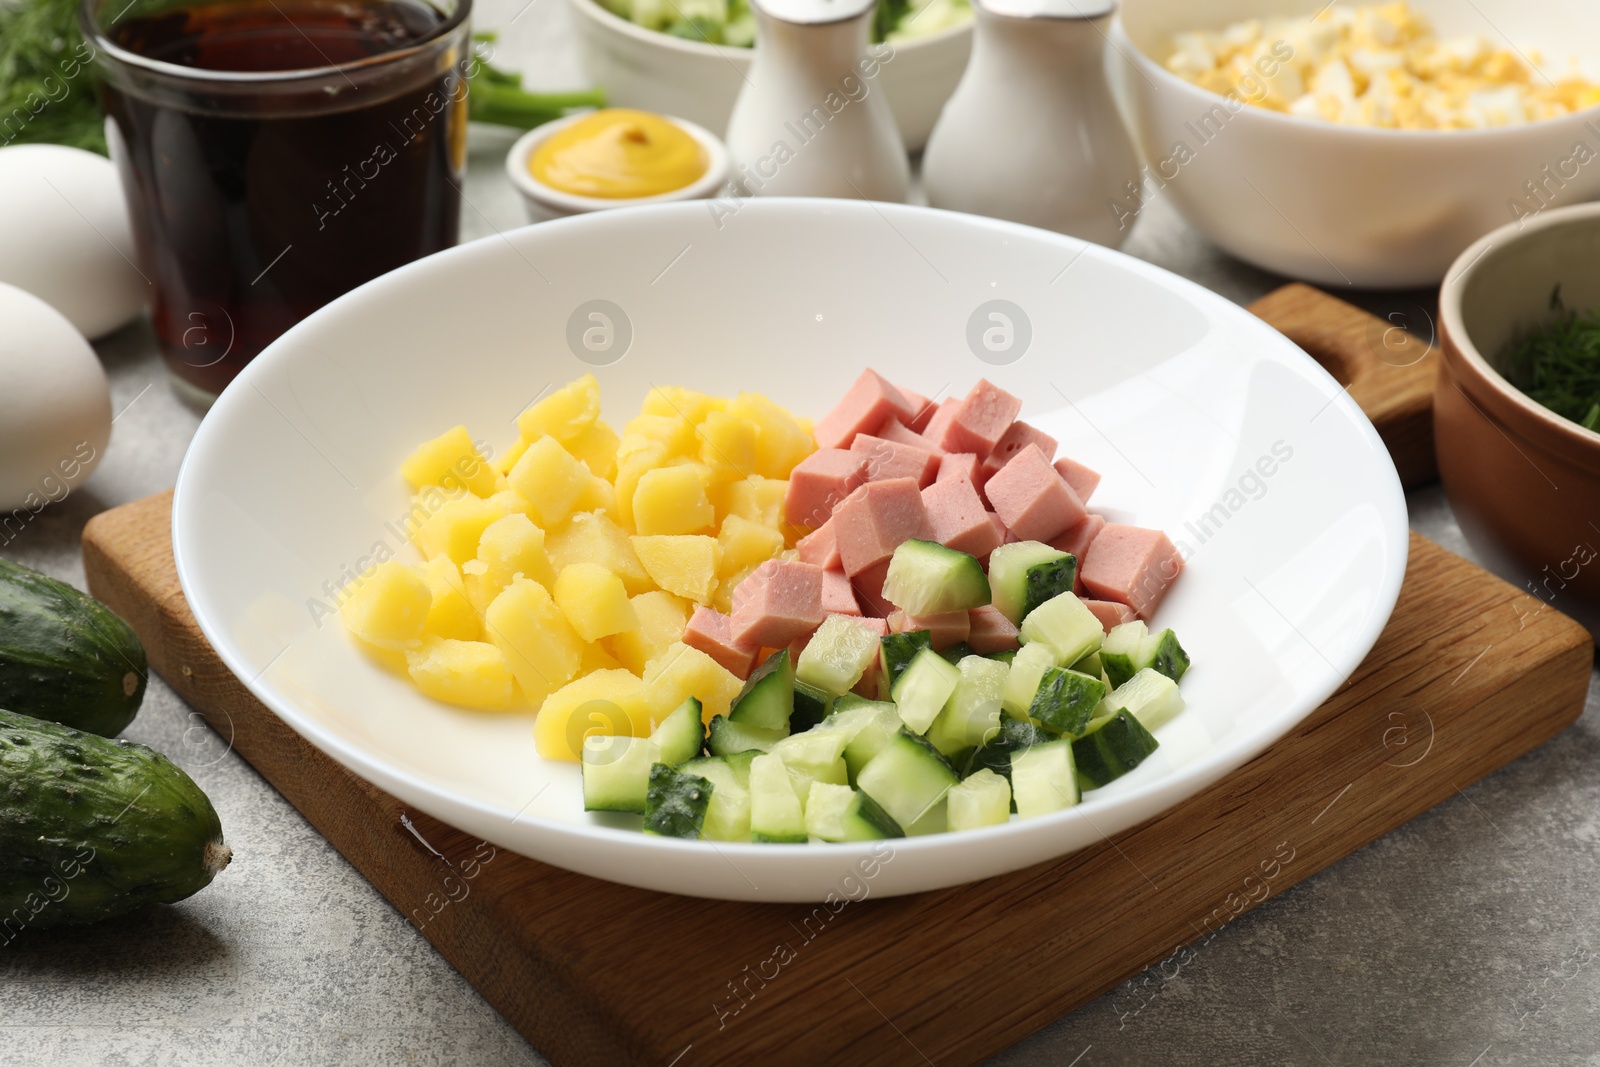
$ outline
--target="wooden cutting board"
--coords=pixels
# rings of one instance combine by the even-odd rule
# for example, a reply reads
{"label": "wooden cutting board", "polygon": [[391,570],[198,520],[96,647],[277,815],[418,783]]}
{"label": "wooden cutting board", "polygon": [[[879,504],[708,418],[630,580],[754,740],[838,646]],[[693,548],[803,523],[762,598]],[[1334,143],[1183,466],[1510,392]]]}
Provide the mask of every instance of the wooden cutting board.
{"label": "wooden cutting board", "polygon": [[[980,1061],[1387,832],[1558,733],[1580,715],[1594,649],[1584,629],[1529,596],[1415,535],[1407,575],[1392,621],[1348,685],[1266,754],[1156,819],[1070,857],[979,883],[912,897],[873,899],[868,876],[835,907],[714,902],[617,887],[496,849],[404,806],[321,755],[256,701],[210,650],[187,607],[170,552],[170,492],[105,512],[84,533],[89,589],[135,625],[155,670],[331,841],[539,1051],[557,1065],[674,1064],[968,1064]],[[1432,387],[1432,355],[1401,364],[1374,351],[1370,316],[1298,285],[1274,294],[1253,308],[1326,361],[1378,424],[1412,482],[1432,468],[1427,403]]]}

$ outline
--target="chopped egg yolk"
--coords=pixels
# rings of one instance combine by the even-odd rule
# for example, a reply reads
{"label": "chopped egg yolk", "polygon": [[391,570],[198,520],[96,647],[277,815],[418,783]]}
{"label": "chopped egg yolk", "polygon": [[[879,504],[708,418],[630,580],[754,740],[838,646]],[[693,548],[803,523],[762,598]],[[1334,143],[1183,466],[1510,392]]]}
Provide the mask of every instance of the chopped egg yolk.
{"label": "chopped egg yolk", "polygon": [[1403,2],[1361,6],[1332,5],[1314,19],[1246,20],[1215,32],[1199,31],[1176,34],[1166,68],[1210,92],[1236,96],[1245,102],[1300,117],[1350,125],[1409,130],[1449,130],[1511,126],[1553,118],[1600,105],[1600,85],[1574,74],[1555,79],[1531,65],[1541,61],[1477,37],[1440,40],[1427,20]]}

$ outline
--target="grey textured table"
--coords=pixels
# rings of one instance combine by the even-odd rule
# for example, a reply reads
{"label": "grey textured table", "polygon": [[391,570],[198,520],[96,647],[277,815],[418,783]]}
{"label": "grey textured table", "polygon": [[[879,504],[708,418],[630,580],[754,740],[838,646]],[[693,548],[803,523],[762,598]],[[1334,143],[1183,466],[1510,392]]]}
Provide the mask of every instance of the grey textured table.
{"label": "grey textured table", "polygon": [[[1415,821],[1233,922],[1178,972],[1152,970],[1002,1053],[995,1064],[1427,1064],[1450,1065],[1600,1063],[1600,689],[1594,687],[1585,717],[1561,736]],[[208,790],[222,816],[237,859],[214,886],[187,903],[98,928],[31,935],[0,949],[0,1064],[286,1065],[508,1064],[544,1062],[286,802],[154,677],[144,709],[128,735],[169,753]],[[170,487],[199,417],[176,400],[163,377],[148,326],[140,322],[100,345],[118,415],[106,460],[87,485],[41,515],[5,554],[82,585],[79,536],[97,511]],[[580,84],[564,6],[548,0],[485,0],[477,24],[501,29],[498,62],[526,70],[530,86],[557,88]],[[1156,200],[1141,217],[1127,251],[1188,276],[1242,303],[1263,294],[1282,280],[1224,258]],[[522,224],[520,206],[500,170],[507,139],[475,134],[462,236],[470,239]],[[1450,549],[1476,559],[1436,486],[1410,495],[1412,526]]]}

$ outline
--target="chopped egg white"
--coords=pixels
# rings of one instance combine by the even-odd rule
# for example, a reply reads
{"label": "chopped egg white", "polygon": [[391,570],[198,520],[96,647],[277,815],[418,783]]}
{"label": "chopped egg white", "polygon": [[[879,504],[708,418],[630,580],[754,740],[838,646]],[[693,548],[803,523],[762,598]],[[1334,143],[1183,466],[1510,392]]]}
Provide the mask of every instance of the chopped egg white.
{"label": "chopped egg white", "polygon": [[1600,104],[1600,85],[1573,74],[1554,82],[1514,51],[1481,38],[1438,39],[1426,18],[1401,1],[1356,7],[1335,3],[1314,19],[1247,19],[1217,31],[1190,31],[1174,35],[1166,69],[1208,90],[1299,117],[1343,124],[1400,129],[1470,129],[1516,125],[1557,117]]}

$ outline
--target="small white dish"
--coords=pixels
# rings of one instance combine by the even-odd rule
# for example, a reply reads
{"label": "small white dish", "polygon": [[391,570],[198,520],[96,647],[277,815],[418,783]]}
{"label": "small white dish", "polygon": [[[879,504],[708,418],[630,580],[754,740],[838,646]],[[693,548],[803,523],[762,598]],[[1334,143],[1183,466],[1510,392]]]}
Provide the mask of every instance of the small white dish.
{"label": "small white dish", "polygon": [[[968,882],[1063,856],[1151,818],[1263,752],[1344,685],[1384,628],[1400,589],[1409,545],[1405,502],[1393,464],[1371,424],[1336,381],[1283,336],[1230,301],[1154,266],[1080,240],[993,219],[864,201],[755,197],[720,219],[693,202],[573,216],[467,244],[406,266],[345,295],[293,327],[240,373],[201,424],[179,475],[172,524],[182,589],[209,642],[258,699],[320,750],[405,803],[500,847],[593,876],[670,893],[760,901],[822,901],[875,846],[721,844],[646,836],[583,812],[579,767],[538,757],[529,717],[470,713],[433,702],[356,650],[331,607],[338,587],[377,554],[413,555],[403,528],[413,500],[397,468],[418,442],[461,422],[498,451],[514,442],[516,414],[544,391],[592,370],[601,383],[605,418],[620,427],[657,383],[728,393],[759,390],[804,416],[821,416],[866,364],[928,396],[965,392],[982,376],[1024,398],[1023,415],[1105,476],[1090,505],[1116,520],[1167,529],[1189,560],[1156,619],[1179,633],[1195,664],[1182,683],[1188,708],[1156,733],[1162,747],[1137,769],[1067,812],[987,829],[878,843],[870,892],[885,897]],[[606,327],[603,348],[585,344],[598,321]]]}
{"label": "small white dish", "polygon": [[535,223],[568,216],[618,208],[707,198],[715,195],[727,183],[730,169],[729,152],[719,137],[695,123],[672,116],[663,116],[694,138],[706,153],[707,169],[703,176],[682,188],[648,197],[630,198],[596,198],[567,193],[538,181],[528,169],[529,159],[542,143],[557,132],[587,117],[588,112],[545,123],[524,133],[511,146],[505,162],[507,176],[522,197],[529,222]]}

